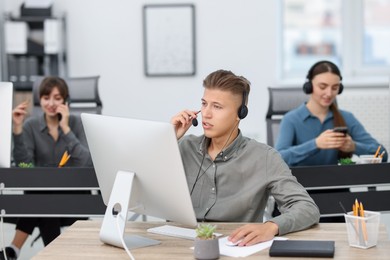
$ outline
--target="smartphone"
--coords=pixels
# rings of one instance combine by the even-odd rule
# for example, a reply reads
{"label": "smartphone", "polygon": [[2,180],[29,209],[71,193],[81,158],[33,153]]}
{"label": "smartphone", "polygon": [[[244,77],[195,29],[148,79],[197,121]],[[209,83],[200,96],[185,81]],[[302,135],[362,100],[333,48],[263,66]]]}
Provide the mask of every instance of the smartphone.
{"label": "smartphone", "polygon": [[[70,98],[69,97],[65,100],[64,100],[63,104],[67,104],[69,107]],[[59,113],[57,114],[58,120],[59,121],[61,121],[62,117],[63,116]]]}
{"label": "smartphone", "polygon": [[348,128],[344,126],[341,127],[336,127],[332,130],[335,132],[345,133],[344,134],[345,136],[348,132]]}

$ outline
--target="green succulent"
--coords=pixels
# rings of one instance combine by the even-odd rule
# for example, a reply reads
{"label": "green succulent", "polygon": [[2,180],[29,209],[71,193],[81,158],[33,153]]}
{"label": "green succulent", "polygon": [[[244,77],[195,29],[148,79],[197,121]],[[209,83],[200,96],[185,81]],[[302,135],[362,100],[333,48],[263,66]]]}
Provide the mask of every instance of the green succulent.
{"label": "green succulent", "polygon": [[215,231],[217,226],[215,225],[203,223],[199,224],[198,223],[198,227],[195,230],[198,238],[203,239],[213,239],[215,238],[214,231]]}
{"label": "green succulent", "polygon": [[339,160],[339,164],[342,165],[348,165],[355,164],[354,160],[353,162],[351,158],[342,158],[340,159]]}
{"label": "green succulent", "polygon": [[22,162],[18,164],[18,167],[23,168],[33,168],[34,166],[34,164],[30,162],[31,163],[29,163]]}

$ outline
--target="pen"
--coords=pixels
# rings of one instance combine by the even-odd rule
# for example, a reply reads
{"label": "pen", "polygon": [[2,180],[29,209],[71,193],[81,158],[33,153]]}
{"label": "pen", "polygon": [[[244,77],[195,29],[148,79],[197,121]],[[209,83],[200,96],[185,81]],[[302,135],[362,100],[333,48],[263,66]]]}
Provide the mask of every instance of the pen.
{"label": "pen", "polygon": [[[345,208],[341,201],[339,201],[339,204],[346,216],[347,214],[348,216],[348,213]],[[351,225],[354,231],[356,236],[358,237],[358,231],[356,229],[355,225],[352,225],[354,224],[350,222]],[[354,204],[353,207],[354,209]]]}
{"label": "pen", "polygon": [[343,211],[346,215],[348,214],[344,206],[340,200],[339,203],[339,204]]}
{"label": "pen", "polygon": [[63,155],[58,166],[59,168],[65,166],[65,165],[71,156],[72,155],[68,154],[67,150],[66,150]]}
{"label": "pen", "polygon": [[383,158],[383,157],[385,153],[385,151],[384,151],[380,154],[379,158]]}
{"label": "pen", "polygon": [[379,145],[376,152],[374,156],[376,158],[378,155],[380,151],[381,147],[381,145]]}

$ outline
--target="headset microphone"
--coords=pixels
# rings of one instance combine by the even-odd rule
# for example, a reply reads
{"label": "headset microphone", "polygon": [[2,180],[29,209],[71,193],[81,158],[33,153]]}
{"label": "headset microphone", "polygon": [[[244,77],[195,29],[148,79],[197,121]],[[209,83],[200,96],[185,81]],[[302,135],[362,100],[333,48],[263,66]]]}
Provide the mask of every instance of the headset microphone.
{"label": "headset microphone", "polygon": [[[195,119],[192,119],[192,124],[194,127],[198,126],[198,122],[197,118],[193,118]],[[201,111],[200,109],[196,114],[200,113]]]}

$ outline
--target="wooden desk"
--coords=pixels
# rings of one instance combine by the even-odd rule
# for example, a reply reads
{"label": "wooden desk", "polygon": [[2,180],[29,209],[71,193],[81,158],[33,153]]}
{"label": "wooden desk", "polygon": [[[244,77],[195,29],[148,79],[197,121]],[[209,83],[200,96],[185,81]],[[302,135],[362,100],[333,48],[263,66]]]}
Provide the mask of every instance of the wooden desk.
{"label": "wooden desk", "polygon": [[[129,259],[124,249],[111,246],[102,243],[99,239],[99,234],[101,221],[78,221],[66,230],[56,239],[33,258],[34,260],[53,259]],[[378,244],[377,246],[366,250],[350,247],[348,244],[345,223],[321,223],[311,229],[286,235],[285,237],[292,239],[321,240],[336,240],[335,259],[389,259],[390,253],[390,242],[388,239],[385,226],[381,226]],[[137,234],[161,241],[160,245],[136,249],[131,251],[136,260],[143,259],[193,259],[193,250],[189,249],[193,245],[193,241],[189,240],[148,233],[146,231],[148,228],[165,224],[161,222],[133,222],[128,224],[126,231],[128,233]],[[218,223],[218,232],[228,235],[233,229],[241,225],[241,223]],[[250,259],[278,259],[277,257],[268,257],[268,250],[263,250],[247,258]],[[229,257],[221,256],[220,259],[230,259]],[[289,259],[285,257],[281,259]]]}

